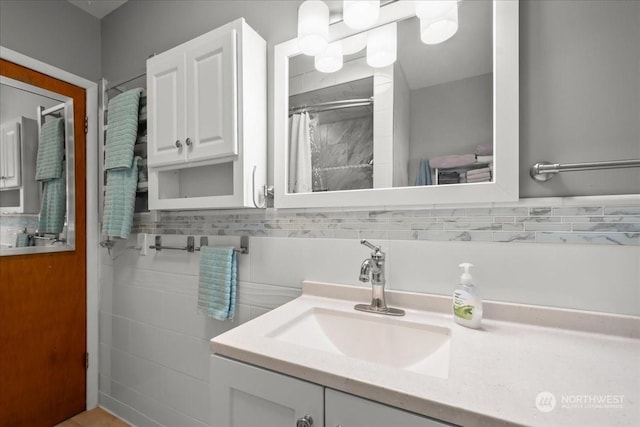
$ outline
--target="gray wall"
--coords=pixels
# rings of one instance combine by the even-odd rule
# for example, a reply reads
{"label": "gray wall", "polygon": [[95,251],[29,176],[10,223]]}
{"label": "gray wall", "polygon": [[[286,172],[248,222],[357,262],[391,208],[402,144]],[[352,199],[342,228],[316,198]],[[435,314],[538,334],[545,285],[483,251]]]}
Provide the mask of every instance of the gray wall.
{"label": "gray wall", "polygon": [[574,162],[640,158],[640,2],[636,1],[521,1],[520,24],[520,194],[527,197],[640,193],[640,168],[610,171],[571,172],[565,173],[544,184],[534,182],[528,176],[528,168],[537,161]]}
{"label": "gray wall", "polygon": [[97,81],[100,77],[102,67],[100,53],[100,20],[63,0],[49,0],[41,1],[33,0],[11,1],[1,0],[0,5],[0,45],[90,80]]}
{"label": "gray wall", "polygon": [[[568,162],[640,158],[640,1],[534,1],[521,1],[520,23],[521,83],[520,190],[522,197],[614,194],[637,193],[640,185],[640,169],[566,173],[545,184],[534,183],[528,176],[529,166],[538,161]],[[118,80],[144,71],[145,61],[150,54],[161,52],[241,16],[267,40],[269,51],[269,106],[272,101],[273,45],[295,37],[298,1],[151,1],[132,0],[102,20],[102,50],[103,74],[107,79]],[[269,153],[273,152],[272,129],[269,129]],[[270,177],[273,176],[270,159]]]}
{"label": "gray wall", "polygon": [[491,143],[493,136],[492,108],[493,104],[492,91],[492,73],[482,75],[431,86],[416,90],[410,92],[410,141],[409,181],[413,185],[421,159],[447,155],[474,154],[477,145]]}

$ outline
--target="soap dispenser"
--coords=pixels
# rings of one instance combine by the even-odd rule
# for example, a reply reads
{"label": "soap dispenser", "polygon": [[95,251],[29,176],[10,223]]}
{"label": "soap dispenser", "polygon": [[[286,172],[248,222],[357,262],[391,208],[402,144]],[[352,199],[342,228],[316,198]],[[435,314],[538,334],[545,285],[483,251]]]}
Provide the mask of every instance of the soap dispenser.
{"label": "soap dispenser", "polygon": [[455,290],[453,296],[453,315],[456,322],[461,325],[472,328],[479,328],[483,312],[482,305],[482,301],[479,296],[476,288],[472,282],[472,278],[468,269],[474,265],[470,263],[462,263],[458,266],[464,269],[460,283]]}

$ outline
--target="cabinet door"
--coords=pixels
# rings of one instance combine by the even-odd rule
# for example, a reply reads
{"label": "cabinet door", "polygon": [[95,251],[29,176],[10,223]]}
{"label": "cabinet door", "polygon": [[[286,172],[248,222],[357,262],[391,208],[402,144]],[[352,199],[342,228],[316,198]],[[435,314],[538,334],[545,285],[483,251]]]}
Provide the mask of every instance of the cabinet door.
{"label": "cabinet door", "polygon": [[237,129],[237,81],[236,30],[231,30],[222,36],[206,39],[190,48],[186,55],[187,66],[187,131],[186,136],[191,141],[187,148],[189,161],[194,161],[225,157],[238,154]]}
{"label": "cabinet door", "polygon": [[239,362],[213,355],[211,359],[211,426],[216,427],[245,427],[249,426],[272,427],[296,427],[297,420],[309,415],[313,421],[312,427],[324,427],[323,394],[323,387]]}
{"label": "cabinet door", "polygon": [[19,188],[21,184],[21,160],[20,128],[18,122],[4,124],[1,126],[0,145],[0,188],[4,189]]}
{"label": "cabinet door", "polygon": [[351,395],[327,388],[325,392],[325,405],[326,427],[387,427],[391,426],[414,427],[451,427],[451,424],[446,423],[391,407]]}
{"label": "cabinet door", "polygon": [[147,65],[147,87],[148,121],[147,135],[148,165],[153,166],[159,166],[184,162],[186,154],[185,133],[186,114],[185,105],[185,56],[183,52],[161,54],[148,60]]}

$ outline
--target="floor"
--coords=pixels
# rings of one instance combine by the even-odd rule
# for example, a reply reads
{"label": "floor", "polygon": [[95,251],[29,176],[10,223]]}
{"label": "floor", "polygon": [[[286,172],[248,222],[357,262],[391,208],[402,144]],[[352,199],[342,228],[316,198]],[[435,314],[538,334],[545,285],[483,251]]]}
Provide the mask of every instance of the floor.
{"label": "floor", "polygon": [[55,426],[56,427],[130,427],[130,425],[109,413],[100,408],[96,408],[88,411],[83,412]]}

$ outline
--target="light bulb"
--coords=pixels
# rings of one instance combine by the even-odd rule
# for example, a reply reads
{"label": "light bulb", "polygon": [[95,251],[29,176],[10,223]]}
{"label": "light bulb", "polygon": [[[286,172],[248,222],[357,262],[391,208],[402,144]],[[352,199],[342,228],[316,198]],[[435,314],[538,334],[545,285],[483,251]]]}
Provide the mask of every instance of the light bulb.
{"label": "light bulb", "polygon": [[325,51],[315,56],[314,61],[316,70],[325,73],[332,73],[341,69],[343,65],[343,52],[341,43],[338,41],[328,45]]}
{"label": "light bulb", "polygon": [[458,10],[457,3],[454,2],[454,7],[448,11],[445,15],[436,20],[420,19],[420,29],[421,39],[423,43],[432,45],[444,42],[453,36],[458,31]]}
{"label": "light bulb", "polygon": [[313,56],[324,51],[328,43],[329,29],[329,8],[323,1],[317,0],[307,0],[299,6],[298,15],[298,44],[302,53]]}
{"label": "light bulb", "polygon": [[371,27],[378,20],[380,5],[380,0],[343,0],[343,18],[345,23],[349,28],[359,30],[365,29]]}
{"label": "light bulb", "polygon": [[457,7],[457,0],[415,0],[416,16],[421,19],[425,19],[433,22],[445,16],[452,8]]}
{"label": "light bulb", "polygon": [[397,56],[397,27],[395,22],[368,31],[366,59],[369,66],[376,68],[386,67],[394,63]]}

